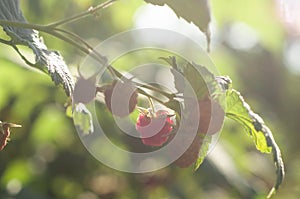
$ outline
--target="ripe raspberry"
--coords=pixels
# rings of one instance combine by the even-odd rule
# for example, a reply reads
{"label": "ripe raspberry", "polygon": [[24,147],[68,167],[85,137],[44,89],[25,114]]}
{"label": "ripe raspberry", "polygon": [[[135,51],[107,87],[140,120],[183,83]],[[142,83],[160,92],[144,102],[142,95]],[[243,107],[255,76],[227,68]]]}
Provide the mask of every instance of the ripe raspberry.
{"label": "ripe raspberry", "polygon": [[170,117],[167,111],[163,110],[159,110],[152,116],[148,113],[141,112],[138,117],[137,121],[136,126],[137,131],[141,134],[141,138],[144,145],[155,146],[160,146],[167,142],[169,137],[169,135],[173,129],[172,124],[173,126],[173,121]]}
{"label": "ripe raspberry", "polygon": [[130,81],[123,81],[125,82],[118,81],[114,81],[111,85],[107,86],[107,87],[104,92],[105,102],[107,106],[108,109],[115,115],[120,117],[124,117],[129,115],[135,108],[137,104],[137,99],[138,95],[136,90]]}

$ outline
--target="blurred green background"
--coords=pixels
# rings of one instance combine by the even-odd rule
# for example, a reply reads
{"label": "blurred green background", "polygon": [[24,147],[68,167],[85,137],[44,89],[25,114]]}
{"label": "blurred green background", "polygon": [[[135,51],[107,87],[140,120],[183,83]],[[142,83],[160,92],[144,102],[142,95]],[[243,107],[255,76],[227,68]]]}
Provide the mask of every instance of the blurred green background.
{"label": "blurred green background", "polygon": [[[67,99],[62,89],[54,86],[49,77],[39,72],[29,69],[12,49],[0,43],[0,120],[22,124],[22,128],[13,130],[10,143],[0,154],[0,198],[45,199],[51,198],[68,199],[177,199],[220,198],[224,199],[241,198],[263,199],[275,181],[275,169],[270,155],[258,153],[252,142],[239,125],[229,120],[226,121],[217,146],[198,171],[194,172],[190,169],[181,169],[171,166],[153,173],[139,174],[122,173],[105,166],[92,157],[81,143],[71,119],[66,116],[64,105]],[[210,57],[222,75],[228,75],[232,78],[234,87],[241,91],[254,110],[260,114],[271,128],[282,151],[286,167],[286,178],[275,198],[295,199],[300,197],[300,159],[299,146],[300,94],[299,90],[300,80],[300,30],[299,23],[288,23],[280,12],[280,1],[262,0],[231,1],[211,0],[213,18],[212,25],[212,49]],[[205,48],[205,37],[196,27],[176,18],[169,8],[149,5],[140,0],[121,0],[110,7],[102,11],[96,16],[88,17],[64,27],[78,34],[91,43],[96,44],[114,34],[136,27],[163,27],[178,31],[192,38]],[[53,0],[49,1],[23,0],[20,5],[28,21],[39,24],[46,24],[80,12],[102,2],[94,0]],[[85,56],[73,47],[49,35],[41,34],[49,48],[59,50],[74,74],[78,66]],[[107,120],[105,128],[110,128],[112,118],[103,106],[103,118]],[[124,59],[124,69],[137,61]],[[27,48],[22,48],[27,57],[33,56]],[[161,16],[161,20],[152,16]],[[1,39],[6,33],[1,32]]]}

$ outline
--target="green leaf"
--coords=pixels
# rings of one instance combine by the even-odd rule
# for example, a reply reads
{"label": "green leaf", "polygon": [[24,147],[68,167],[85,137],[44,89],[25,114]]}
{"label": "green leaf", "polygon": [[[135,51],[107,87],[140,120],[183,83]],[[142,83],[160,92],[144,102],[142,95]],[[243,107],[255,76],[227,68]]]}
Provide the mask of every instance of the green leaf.
{"label": "green leaf", "polygon": [[208,95],[209,94],[215,93],[222,90],[215,76],[205,67],[194,63],[186,62],[186,61],[180,65],[176,64],[176,59],[174,56],[172,56],[166,58],[162,57],[159,58],[165,61],[172,66],[171,71],[174,77],[174,81],[175,87],[179,93],[185,94],[186,88],[186,83],[189,83],[197,97],[197,99],[202,99]]}
{"label": "green leaf", "polygon": [[220,86],[213,73],[212,73],[204,66],[198,65],[194,63],[187,63],[185,67],[183,69],[184,76],[188,81],[192,87],[198,99],[200,100],[208,96],[208,95],[221,94],[223,93]]}
{"label": "green leaf", "polygon": [[219,85],[221,87],[223,91],[226,91],[230,89],[231,88],[232,80],[231,81],[230,77],[226,76],[218,76],[215,78]]}
{"label": "green leaf", "polygon": [[156,5],[162,6],[166,4],[175,12],[178,17],[181,17],[190,23],[194,23],[201,31],[205,33],[207,40],[207,48],[209,52],[210,38],[209,22],[211,21],[210,8],[208,0],[191,0],[187,1],[179,0],[144,0],[148,3],[150,3]]}
{"label": "green leaf", "polygon": [[267,144],[266,138],[264,136],[263,132],[256,130],[254,123],[253,117],[253,113],[250,108],[250,107],[244,100],[240,93],[234,90],[229,90],[227,91],[226,100],[227,105],[226,110],[226,115],[230,118],[242,124],[245,128],[248,133],[252,138],[258,150],[265,153],[270,153],[271,149]]}
{"label": "green leaf", "polygon": [[285,174],[284,169],[284,164],[281,156],[281,152],[275,140],[271,131],[265,124],[262,118],[258,114],[254,113],[238,91],[232,89],[228,89],[226,95],[226,101],[227,105],[226,110],[226,116],[238,122],[243,125],[248,133],[254,141],[257,149],[262,152],[268,153],[273,152],[273,160],[275,164],[277,177],[275,184],[268,196],[269,199],[275,192],[279,187],[283,180]]}
{"label": "green leaf", "polygon": [[199,72],[192,64],[188,63],[184,68],[184,74],[185,78],[187,78],[194,91],[197,96],[197,99],[201,99],[205,97],[208,93],[208,89],[205,81],[201,75],[200,76]]}
{"label": "green leaf", "polygon": [[72,105],[68,105],[66,108],[65,113],[67,117],[72,118],[73,118],[72,107]]}
{"label": "green leaf", "polygon": [[183,93],[184,91],[185,84],[184,75],[182,71],[182,68],[179,68],[177,64],[175,56],[171,56],[167,57],[162,57],[158,58],[161,59],[167,62],[171,67],[171,72],[174,78],[174,84],[176,89],[178,93]]}
{"label": "green leaf", "polygon": [[94,132],[94,128],[93,124],[92,115],[85,105],[81,103],[75,105],[75,109],[73,111],[73,118],[74,124],[81,133],[85,135],[89,134]]}
{"label": "green leaf", "polygon": [[209,150],[209,146],[212,140],[212,136],[206,136],[204,140],[204,142],[201,147],[199,152],[199,156],[196,162],[195,161],[194,170],[196,170],[200,167],[204,160]]}
{"label": "green leaf", "polygon": [[172,99],[174,100],[166,101],[168,102],[164,103],[165,106],[173,110],[180,115],[181,113],[181,107],[182,109],[180,102],[176,100]]}
{"label": "green leaf", "polygon": [[[3,29],[6,33],[11,39],[8,43],[13,47],[25,62],[29,65],[49,74],[56,85],[62,85],[67,95],[70,96],[72,95],[74,86],[74,81],[72,76],[68,68],[61,55],[56,51],[48,50],[46,45],[44,44],[43,39],[39,36],[39,32],[35,30],[16,27],[3,25]],[[18,22],[27,23],[20,9],[20,4],[18,0],[2,0],[0,3],[0,20],[14,21]],[[35,64],[31,63],[21,54],[16,45],[23,45],[28,47],[32,50],[35,55]]]}

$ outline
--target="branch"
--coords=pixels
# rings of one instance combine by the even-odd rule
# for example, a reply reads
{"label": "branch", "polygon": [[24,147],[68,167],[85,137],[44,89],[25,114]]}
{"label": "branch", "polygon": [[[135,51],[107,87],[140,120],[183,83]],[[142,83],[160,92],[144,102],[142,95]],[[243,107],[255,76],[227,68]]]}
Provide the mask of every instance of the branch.
{"label": "branch", "polygon": [[93,14],[98,11],[98,10],[103,9],[111,5],[118,0],[110,0],[101,4],[96,6],[97,7],[90,7],[88,10],[73,16],[69,18],[68,18],[46,25],[47,27],[52,28],[65,24],[71,23],[75,21],[83,18],[89,16],[87,15]]}

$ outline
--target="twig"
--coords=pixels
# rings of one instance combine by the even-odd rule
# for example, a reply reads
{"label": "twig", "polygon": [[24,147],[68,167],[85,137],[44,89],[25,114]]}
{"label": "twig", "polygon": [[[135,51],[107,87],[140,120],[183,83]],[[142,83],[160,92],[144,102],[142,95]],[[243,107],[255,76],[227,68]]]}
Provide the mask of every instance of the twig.
{"label": "twig", "polygon": [[[47,25],[42,25],[25,23],[14,21],[0,20],[0,25],[12,26],[22,28],[28,29],[32,29],[46,33],[62,40],[70,44],[86,54],[88,54],[97,61],[108,69],[113,76],[117,76],[119,78],[123,78],[122,74],[112,66],[108,64],[108,61],[106,57],[102,55],[95,51],[93,47],[83,40],[80,36],[66,30],[56,27],[65,24],[70,23],[87,16],[87,15],[92,14],[99,10],[107,7],[111,5],[118,0],[110,0],[106,2],[95,7],[93,7],[86,11],[66,19],[61,20]],[[161,94],[168,98],[168,99],[172,99],[175,95],[171,94],[152,86],[138,83],[139,82],[133,82],[138,86],[148,89]],[[20,51],[8,41],[1,39],[0,42],[7,44],[12,46],[26,63],[31,66],[35,65],[31,63],[20,53]],[[164,102],[140,89],[138,89],[139,93],[152,98],[160,103],[164,104]],[[73,38],[67,37],[61,33],[67,34]]]}
{"label": "twig", "polygon": [[113,4],[113,3],[118,0],[110,0],[101,4],[96,6],[97,7],[90,7],[88,10],[73,16],[66,19],[65,19],[46,25],[46,27],[53,28],[61,25],[70,23],[83,18],[98,11],[98,10],[103,9]]}

